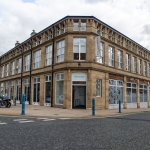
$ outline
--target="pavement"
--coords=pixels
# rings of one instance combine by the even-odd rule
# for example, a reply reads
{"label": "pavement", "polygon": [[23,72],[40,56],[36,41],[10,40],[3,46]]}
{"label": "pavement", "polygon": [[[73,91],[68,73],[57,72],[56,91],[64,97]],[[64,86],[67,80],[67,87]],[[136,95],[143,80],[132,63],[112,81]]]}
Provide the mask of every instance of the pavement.
{"label": "pavement", "polygon": [[[92,110],[90,109],[85,109],[87,110],[81,109],[70,109],[56,108],[48,106],[42,106],[30,105],[26,105],[25,112],[25,116],[37,117],[39,116],[44,117],[42,116],[55,118],[59,117],[74,118],[86,118],[93,117],[92,115]],[[122,113],[118,113],[118,109],[110,110],[109,109],[105,110],[97,110],[95,111],[95,115],[94,117],[108,117],[119,116],[131,114],[138,113],[146,112],[150,112],[150,108],[141,108],[135,109],[135,108],[133,109],[122,109]],[[0,115],[15,116],[20,116],[21,114],[21,109],[22,105],[21,104],[17,104],[17,106],[13,106],[10,108],[0,108]]]}

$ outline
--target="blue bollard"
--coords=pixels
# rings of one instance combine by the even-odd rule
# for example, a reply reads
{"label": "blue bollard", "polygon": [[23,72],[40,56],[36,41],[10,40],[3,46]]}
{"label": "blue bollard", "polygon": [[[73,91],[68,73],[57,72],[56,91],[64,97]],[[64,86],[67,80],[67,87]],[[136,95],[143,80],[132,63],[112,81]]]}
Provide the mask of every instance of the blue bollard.
{"label": "blue bollard", "polygon": [[14,97],[14,106],[16,106],[16,97]]}
{"label": "blue bollard", "polygon": [[95,100],[96,99],[92,98],[92,116],[95,116]]}
{"label": "blue bollard", "polygon": [[22,110],[21,115],[25,115],[25,96],[23,94],[22,99]]}
{"label": "blue bollard", "polygon": [[121,100],[119,100],[119,113],[121,113]]}

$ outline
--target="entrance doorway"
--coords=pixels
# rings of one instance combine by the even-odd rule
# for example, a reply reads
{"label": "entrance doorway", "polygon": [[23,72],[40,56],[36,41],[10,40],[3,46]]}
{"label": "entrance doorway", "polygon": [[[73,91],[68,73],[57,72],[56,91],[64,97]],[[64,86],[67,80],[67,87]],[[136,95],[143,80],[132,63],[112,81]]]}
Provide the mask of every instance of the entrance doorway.
{"label": "entrance doorway", "polygon": [[85,109],[86,107],[86,86],[74,85],[73,86],[73,94],[72,92],[73,98],[72,97],[73,101],[73,108],[81,108]]}
{"label": "entrance doorway", "polygon": [[86,109],[86,87],[87,75],[84,73],[73,73],[72,76],[72,108],[75,108]]}

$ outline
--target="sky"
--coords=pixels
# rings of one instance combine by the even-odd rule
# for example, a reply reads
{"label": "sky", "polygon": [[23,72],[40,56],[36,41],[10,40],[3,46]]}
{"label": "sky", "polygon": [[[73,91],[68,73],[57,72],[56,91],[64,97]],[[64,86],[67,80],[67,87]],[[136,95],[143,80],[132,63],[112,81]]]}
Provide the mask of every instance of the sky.
{"label": "sky", "polygon": [[127,36],[140,44],[146,48],[150,50],[150,0],[0,0],[0,55],[1,55],[11,49],[15,46],[16,41],[22,42],[29,38],[31,33],[34,28],[37,33],[42,30],[62,18],[68,15],[94,16]]}

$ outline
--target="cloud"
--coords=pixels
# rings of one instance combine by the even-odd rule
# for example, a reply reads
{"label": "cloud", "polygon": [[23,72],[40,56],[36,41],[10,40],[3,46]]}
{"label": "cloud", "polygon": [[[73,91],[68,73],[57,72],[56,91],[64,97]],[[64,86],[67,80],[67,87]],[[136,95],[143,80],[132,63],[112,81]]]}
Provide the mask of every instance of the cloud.
{"label": "cloud", "polygon": [[4,53],[14,47],[16,40],[22,42],[28,38],[29,38],[32,31],[34,28],[38,32],[60,19],[67,15],[92,15],[94,16],[131,38],[145,47],[150,48],[150,41],[149,43],[150,36],[149,31],[150,19],[149,21],[150,15],[150,1],[144,0],[101,0],[58,0],[52,1],[54,0],[0,0],[0,53]]}
{"label": "cloud", "polygon": [[85,2],[92,4],[103,2],[113,2],[113,0],[85,0]]}

